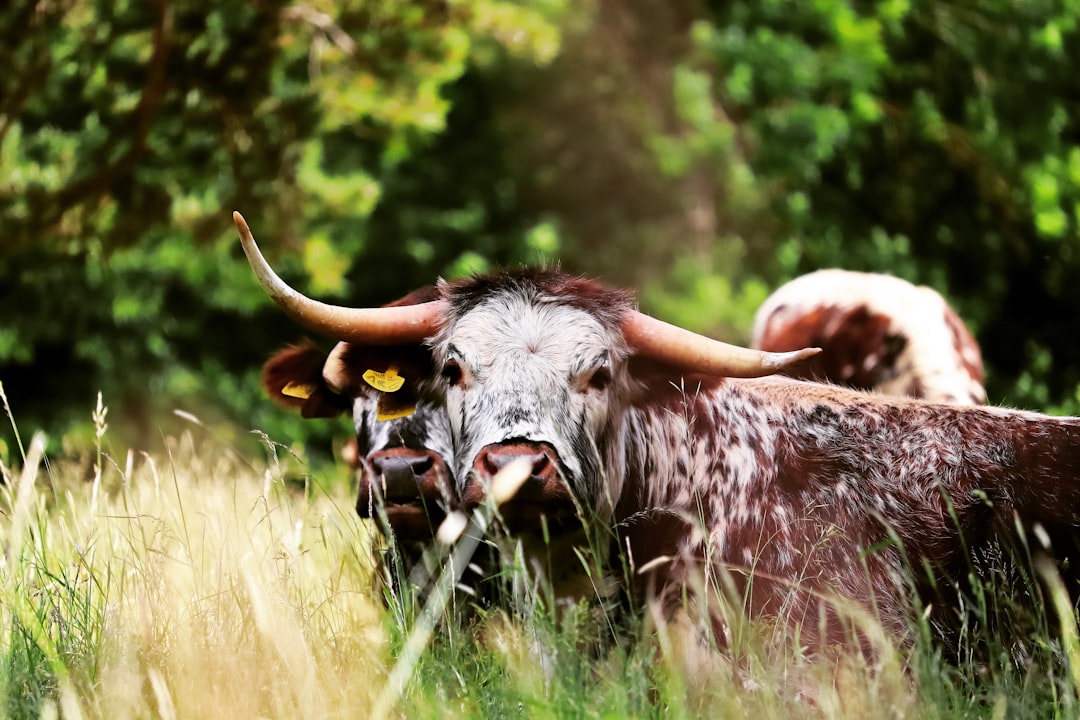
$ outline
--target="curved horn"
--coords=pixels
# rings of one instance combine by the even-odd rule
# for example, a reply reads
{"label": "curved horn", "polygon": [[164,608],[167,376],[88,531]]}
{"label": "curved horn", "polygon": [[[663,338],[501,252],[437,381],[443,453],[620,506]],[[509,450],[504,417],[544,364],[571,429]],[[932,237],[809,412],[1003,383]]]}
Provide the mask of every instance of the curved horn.
{"label": "curved horn", "polygon": [[365,344],[407,344],[421,341],[436,332],[446,302],[440,300],[409,306],[378,308],[352,308],[326,304],[307,297],[290,287],[273,271],[260,252],[245,220],[239,212],[233,212],[233,218],[240,235],[245,254],[257,278],[265,291],[293,320],[310,330],[336,339]]}
{"label": "curved horn", "polygon": [[630,311],[621,323],[624,336],[632,349],[648,357],[702,373],[744,378],[760,377],[781,372],[792,365],[821,352],[821,348],[807,348],[797,351],[778,353],[764,352],[729,344],[703,336],[635,311]]}

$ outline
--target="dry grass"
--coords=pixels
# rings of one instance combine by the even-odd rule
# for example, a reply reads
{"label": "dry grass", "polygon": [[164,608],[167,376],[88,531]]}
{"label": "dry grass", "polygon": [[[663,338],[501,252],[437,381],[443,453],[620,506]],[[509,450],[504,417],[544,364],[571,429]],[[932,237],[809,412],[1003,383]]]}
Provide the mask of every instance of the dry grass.
{"label": "dry grass", "polygon": [[[584,600],[578,611],[547,612],[536,596],[511,605],[527,612],[481,610],[465,625],[433,605],[428,615],[398,597],[388,610],[372,591],[371,528],[356,517],[350,490],[341,481],[325,487],[309,475],[303,486],[284,480],[300,466],[287,453],[256,462],[218,445],[198,427],[155,456],[126,456],[120,464],[98,450],[96,469],[46,465],[41,437],[34,437],[15,467],[4,467],[0,498],[0,702],[7,717],[86,718],[324,718],[369,716],[378,706],[393,717],[697,717],[770,718],[1043,717],[1076,712],[1077,634],[1072,620],[1029,640],[1030,662],[1015,664],[1004,641],[983,636],[980,658],[946,664],[932,644],[921,641],[914,650],[898,648],[880,635],[874,668],[852,655],[810,660],[791,648],[788,636],[774,624],[745,622],[730,608],[735,644],[725,654],[707,650],[692,619],[656,630],[639,615],[611,619]],[[1070,605],[1063,588],[1050,582],[1054,601],[1067,612]],[[507,586],[530,587],[513,576],[521,568],[503,567]],[[97,423],[104,434],[105,412],[99,406]]]}
{"label": "dry grass", "polygon": [[[102,482],[72,482],[60,468],[38,473],[34,446],[23,472],[4,487],[7,521],[0,525],[0,540],[5,550],[0,624],[11,631],[5,648],[10,666],[24,665],[23,682],[8,682],[6,689],[9,710],[60,701],[66,717],[352,717],[369,704],[380,686],[388,648],[380,610],[371,595],[368,529],[356,519],[344,487],[334,492],[291,490],[273,470],[258,471],[228,453],[200,453],[187,435],[169,456],[140,462],[135,470],[106,469]],[[50,683],[34,682],[47,667]]]}

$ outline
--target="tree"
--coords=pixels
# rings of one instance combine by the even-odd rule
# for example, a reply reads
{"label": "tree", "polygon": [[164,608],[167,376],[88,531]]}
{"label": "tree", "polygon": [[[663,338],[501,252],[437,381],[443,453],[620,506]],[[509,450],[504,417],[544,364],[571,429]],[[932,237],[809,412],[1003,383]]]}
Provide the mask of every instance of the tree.
{"label": "tree", "polygon": [[802,272],[832,266],[889,272],[933,286],[951,298],[975,328],[989,366],[989,392],[993,401],[1073,412],[1080,410],[1080,346],[1069,331],[1080,308],[1077,232],[1080,215],[1080,80],[1070,66],[1080,51],[1080,10],[1068,3],[858,2],[803,3],[778,1],[710,3],[707,20],[694,26],[696,52],[681,70],[711,97],[713,112],[694,114],[696,136],[718,137],[714,158],[732,157],[743,168],[740,193],[754,200],[744,207],[759,223],[746,223],[747,269],[774,284]]}
{"label": "tree", "polygon": [[18,0],[0,10],[5,67],[0,94],[0,300],[9,311],[0,332],[0,376],[19,422],[63,432],[74,419],[88,417],[95,393],[103,389],[117,426],[136,429],[136,444],[151,443],[175,405],[269,430],[275,437],[301,437],[314,430],[271,408],[258,392],[258,368],[272,349],[301,335],[268,302],[251,279],[228,216],[242,209],[284,277],[318,295],[346,302],[380,304],[444,273],[459,273],[492,259],[509,262],[538,252],[529,245],[530,220],[516,209],[514,186],[500,170],[483,84],[476,77],[485,68],[516,62],[546,62],[558,49],[557,4],[535,10],[496,0],[459,4],[376,1],[324,3],[166,1],[51,3]]}

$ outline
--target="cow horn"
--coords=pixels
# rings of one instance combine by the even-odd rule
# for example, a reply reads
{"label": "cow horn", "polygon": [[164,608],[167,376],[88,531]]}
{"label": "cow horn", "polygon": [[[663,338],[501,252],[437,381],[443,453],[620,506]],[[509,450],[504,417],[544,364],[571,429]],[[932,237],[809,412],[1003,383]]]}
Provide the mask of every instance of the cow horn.
{"label": "cow horn", "polygon": [[770,353],[729,344],[706,337],[632,310],[624,319],[622,325],[624,336],[631,348],[642,355],[701,373],[744,378],[760,377],[781,372],[792,365],[821,352],[821,348],[807,348],[792,352]]}
{"label": "cow horn", "polygon": [[245,254],[257,278],[265,291],[293,320],[312,331],[340,340],[366,344],[407,344],[419,342],[436,332],[445,307],[445,302],[440,300],[415,305],[379,308],[351,308],[326,304],[307,297],[290,287],[273,271],[260,252],[245,220],[239,212],[233,212],[233,218],[240,235]]}

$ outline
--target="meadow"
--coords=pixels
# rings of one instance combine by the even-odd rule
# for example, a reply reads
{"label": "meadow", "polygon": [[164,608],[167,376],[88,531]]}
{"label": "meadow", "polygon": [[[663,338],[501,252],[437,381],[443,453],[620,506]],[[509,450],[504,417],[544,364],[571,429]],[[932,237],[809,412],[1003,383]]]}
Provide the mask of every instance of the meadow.
{"label": "meadow", "polygon": [[[813,659],[797,650],[778,624],[745,622],[732,612],[732,644],[725,653],[696,653],[672,633],[646,625],[638,613],[616,619],[582,602],[584,612],[555,615],[544,608],[544,589],[514,576],[523,571],[511,551],[500,572],[505,585],[519,588],[510,612],[488,608],[462,612],[469,595],[431,593],[427,601],[373,583],[373,545],[382,542],[369,523],[356,517],[349,482],[340,471],[313,472],[288,450],[263,434],[264,455],[246,458],[191,417],[189,431],[163,439],[160,453],[106,453],[107,409],[94,410],[97,444],[82,462],[50,458],[44,434],[19,439],[0,486],[0,713],[10,718],[218,718],[457,717],[1006,718],[1076,717],[1079,661],[1075,610],[1051,571],[1029,594],[1005,593],[989,578],[972,597],[962,641],[947,654],[933,640],[927,612],[912,615],[913,646],[900,645],[878,633],[874,662],[848,655]],[[1058,605],[1061,615],[1042,612],[1043,601]],[[1021,629],[1009,628],[1015,616],[1027,618]],[[578,554],[565,562],[588,563]]]}

